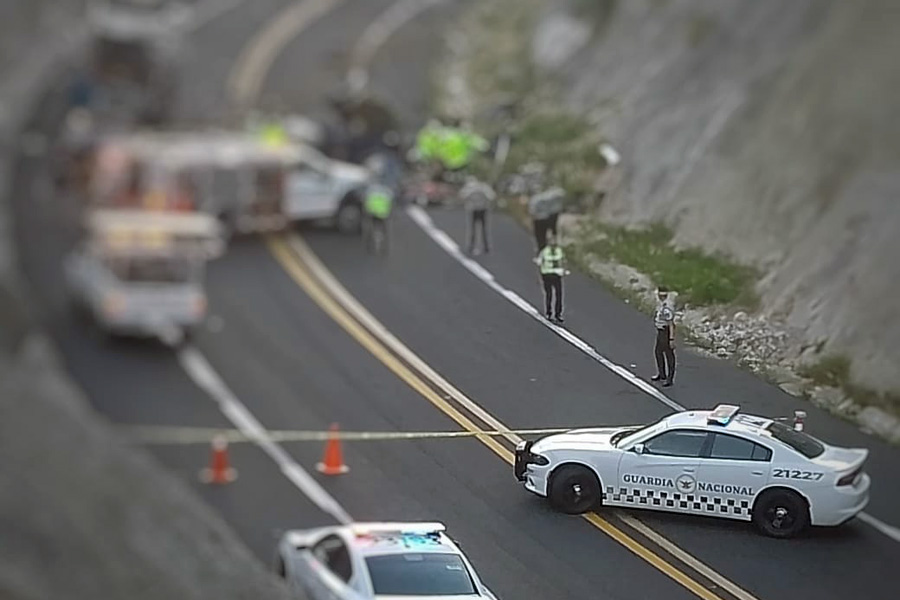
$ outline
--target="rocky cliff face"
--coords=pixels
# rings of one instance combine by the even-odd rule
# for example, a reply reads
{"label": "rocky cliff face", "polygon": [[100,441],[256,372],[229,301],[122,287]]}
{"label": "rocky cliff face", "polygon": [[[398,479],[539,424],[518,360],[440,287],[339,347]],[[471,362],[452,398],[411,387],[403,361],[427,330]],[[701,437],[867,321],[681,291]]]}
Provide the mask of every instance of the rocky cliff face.
{"label": "rocky cliff face", "polygon": [[842,354],[851,359],[853,380],[878,391],[900,391],[899,321],[894,317],[892,297],[900,288],[900,140],[900,35],[900,5],[890,0],[794,0],[721,0],[605,0],[592,3],[575,1],[548,11],[539,23],[532,45],[534,60],[545,76],[560,82],[570,108],[585,113],[622,154],[623,183],[602,202],[601,216],[625,224],[665,223],[675,231],[675,244],[700,247],[761,268],[763,277],[758,286],[763,314],[782,318],[821,354]]}

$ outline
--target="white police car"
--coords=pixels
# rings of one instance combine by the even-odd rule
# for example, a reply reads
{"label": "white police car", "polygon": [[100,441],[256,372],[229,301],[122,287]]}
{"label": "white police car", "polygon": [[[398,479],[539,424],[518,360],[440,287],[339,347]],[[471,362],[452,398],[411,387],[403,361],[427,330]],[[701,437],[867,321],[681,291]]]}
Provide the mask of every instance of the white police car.
{"label": "white police car", "polygon": [[740,414],[738,406],[720,405],[713,411],[699,410],[677,413],[645,427],[579,429],[517,445],[514,473],[529,491],[548,498],[557,509],[570,514],[583,513],[603,505],[676,512],[751,521],[765,534],[775,537],[792,537],[811,525],[835,526],[850,519],[864,509],[869,499],[870,478],[862,470],[869,450],[832,447],[797,429],[776,420]]}
{"label": "white police car", "polygon": [[461,550],[446,534],[444,525],[439,523],[360,523],[351,525],[287,531],[281,538],[276,559],[276,572],[286,579],[291,588],[303,590],[311,600],[348,600],[383,599],[401,597],[411,600],[439,597],[445,600],[480,598],[497,599],[482,582]]}

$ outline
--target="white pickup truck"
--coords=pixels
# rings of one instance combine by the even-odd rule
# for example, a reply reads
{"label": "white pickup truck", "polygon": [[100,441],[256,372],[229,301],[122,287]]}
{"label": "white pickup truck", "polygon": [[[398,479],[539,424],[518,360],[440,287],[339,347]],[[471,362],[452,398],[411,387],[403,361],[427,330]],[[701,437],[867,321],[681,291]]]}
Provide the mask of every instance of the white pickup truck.
{"label": "white pickup truck", "polygon": [[111,336],[122,335],[158,338],[167,343],[176,343],[188,336],[193,328],[205,319],[207,303],[203,280],[206,260],[222,254],[223,246],[219,226],[213,218],[199,214],[146,213],[126,210],[95,211],[88,217],[86,238],[65,260],[64,271],[74,308],[87,317],[105,334]]}

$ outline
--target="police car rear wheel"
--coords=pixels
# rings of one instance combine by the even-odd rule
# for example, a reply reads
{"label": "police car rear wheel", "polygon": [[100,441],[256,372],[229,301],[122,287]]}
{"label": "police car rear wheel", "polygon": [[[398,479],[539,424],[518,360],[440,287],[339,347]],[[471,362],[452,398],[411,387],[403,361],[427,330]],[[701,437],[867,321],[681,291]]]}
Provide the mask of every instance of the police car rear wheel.
{"label": "police car rear wheel", "polygon": [[765,493],[756,503],[753,512],[753,522],[766,535],[777,538],[788,538],[793,537],[805,530],[809,523],[809,511],[806,502],[798,494],[785,490],[773,490]]}
{"label": "police car rear wheel", "polygon": [[567,465],[557,469],[552,476],[549,487],[549,500],[556,509],[567,514],[581,514],[589,511],[599,505],[601,498],[601,486],[595,474],[585,467],[574,465]]}

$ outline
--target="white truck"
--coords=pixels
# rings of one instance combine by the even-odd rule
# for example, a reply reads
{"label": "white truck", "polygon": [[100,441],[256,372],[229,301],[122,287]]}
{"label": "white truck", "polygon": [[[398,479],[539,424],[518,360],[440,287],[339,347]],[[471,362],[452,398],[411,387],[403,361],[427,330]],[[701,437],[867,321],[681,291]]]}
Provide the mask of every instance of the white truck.
{"label": "white truck", "polygon": [[155,337],[173,345],[186,338],[205,318],[207,303],[203,280],[206,261],[221,255],[224,250],[220,227],[214,218],[200,214],[150,213],[126,210],[92,211],[86,222],[86,236],[64,262],[64,272],[74,308],[87,317],[107,336]]}
{"label": "white truck", "polygon": [[90,194],[93,206],[114,206],[123,204],[118,198],[134,207],[149,208],[162,196],[161,207],[167,207],[167,200],[182,193],[191,197],[192,209],[212,215],[220,221],[228,234],[280,230],[297,221],[327,220],[342,232],[357,233],[362,221],[362,191],[368,184],[371,174],[363,167],[330,159],[310,146],[290,142],[273,146],[245,132],[205,131],[201,132],[166,132],[138,133],[112,137],[102,144],[97,156]]}

